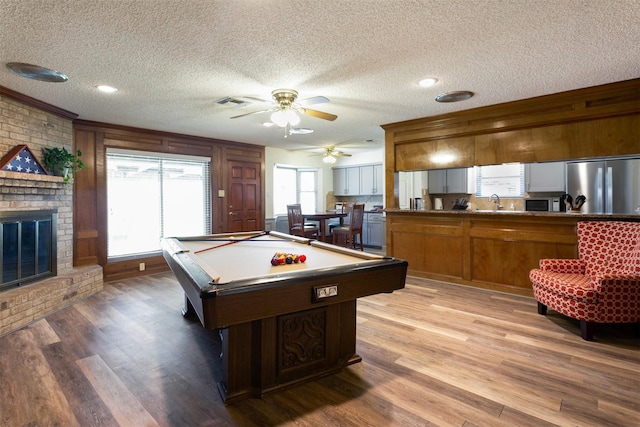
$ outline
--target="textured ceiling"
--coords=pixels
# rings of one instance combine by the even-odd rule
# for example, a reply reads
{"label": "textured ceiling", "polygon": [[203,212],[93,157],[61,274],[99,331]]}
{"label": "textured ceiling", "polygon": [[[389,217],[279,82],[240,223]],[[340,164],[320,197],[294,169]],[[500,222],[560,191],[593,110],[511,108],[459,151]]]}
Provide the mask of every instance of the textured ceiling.
{"label": "textured ceiling", "polygon": [[[0,0],[0,85],[78,114],[81,119],[215,138],[296,149],[341,144],[342,148],[364,149],[366,139],[383,143],[384,133],[379,125],[640,77],[640,1],[634,0],[253,0],[200,1],[194,0],[83,1],[79,0]],[[269,100],[272,89],[289,88],[298,90],[300,99],[323,95],[331,101],[311,107],[339,116],[333,123],[304,115],[298,126],[315,130],[313,134],[284,136],[283,129],[262,127],[270,114],[257,114],[235,119],[229,117],[270,107],[252,98]],[[21,78],[4,67],[7,62],[25,62],[58,70],[70,76],[67,83],[47,83]],[[471,100],[441,105],[433,100],[438,93],[467,89],[477,93]],[[249,101],[243,108],[215,103],[226,96]],[[440,83],[428,89],[417,87],[417,80],[436,75]],[[96,84],[109,84],[121,89],[116,94],[104,95],[94,89]]]}

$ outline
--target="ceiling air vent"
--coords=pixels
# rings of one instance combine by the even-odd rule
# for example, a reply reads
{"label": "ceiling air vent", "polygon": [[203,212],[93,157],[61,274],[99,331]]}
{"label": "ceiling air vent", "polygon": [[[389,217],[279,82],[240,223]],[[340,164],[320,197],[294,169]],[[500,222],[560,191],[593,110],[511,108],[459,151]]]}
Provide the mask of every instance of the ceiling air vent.
{"label": "ceiling air vent", "polygon": [[229,97],[228,96],[219,99],[215,101],[217,104],[231,107],[236,108],[244,107],[250,104],[249,102],[235,98]]}

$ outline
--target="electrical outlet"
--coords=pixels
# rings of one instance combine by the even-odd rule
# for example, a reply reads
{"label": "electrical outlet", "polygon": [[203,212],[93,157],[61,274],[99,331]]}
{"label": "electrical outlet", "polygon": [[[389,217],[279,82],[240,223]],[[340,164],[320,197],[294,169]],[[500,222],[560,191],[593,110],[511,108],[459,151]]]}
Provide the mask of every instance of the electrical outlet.
{"label": "electrical outlet", "polygon": [[143,262],[141,263],[139,263],[139,271],[145,271],[146,267],[145,263]]}

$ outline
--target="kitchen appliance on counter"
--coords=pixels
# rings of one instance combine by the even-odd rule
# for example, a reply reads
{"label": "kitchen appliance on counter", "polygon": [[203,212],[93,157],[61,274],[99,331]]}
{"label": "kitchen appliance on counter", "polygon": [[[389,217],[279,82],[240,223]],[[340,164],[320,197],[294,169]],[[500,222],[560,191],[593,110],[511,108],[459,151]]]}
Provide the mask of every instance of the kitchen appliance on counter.
{"label": "kitchen appliance on counter", "polygon": [[560,211],[561,207],[560,198],[556,197],[551,197],[547,198],[530,198],[524,199],[524,203],[525,211],[541,212],[550,211],[556,212]]}
{"label": "kitchen appliance on counter", "polygon": [[468,206],[468,200],[465,198],[460,198],[456,199],[452,208],[452,210],[466,210]]}
{"label": "kitchen appliance on counter", "polygon": [[596,213],[629,214],[635,213],[640,203],[640,159],[616,159],[611,160],[576,162],[567,163],[567,193],[575,196],[579,194],[586,196],[586,201],[581,208],[581,213]]}
{"label": "kitchen appliance on counter", "polygon": [[443,210],[443,199],[441,198],[435,198],[434,201],[434,209],[437,210]]}

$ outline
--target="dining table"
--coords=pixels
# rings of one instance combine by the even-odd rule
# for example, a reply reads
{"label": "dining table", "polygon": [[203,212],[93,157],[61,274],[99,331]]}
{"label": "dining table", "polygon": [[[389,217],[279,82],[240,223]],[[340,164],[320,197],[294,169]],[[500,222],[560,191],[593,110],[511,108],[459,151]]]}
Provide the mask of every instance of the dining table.
{"label": "dining table", "polygon": [[339,218],[341,227],[344,223],[344,218],[349,214],[341,211],[332,211],[330,210],[325,212],[309,213],[303,213],[304,221],[319,221],[319,240],[326,241],[330,239],[330,236],[326,232],[326,221],[335,218]]}

